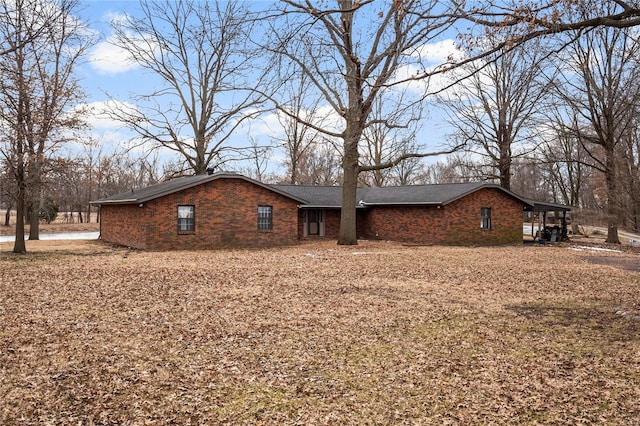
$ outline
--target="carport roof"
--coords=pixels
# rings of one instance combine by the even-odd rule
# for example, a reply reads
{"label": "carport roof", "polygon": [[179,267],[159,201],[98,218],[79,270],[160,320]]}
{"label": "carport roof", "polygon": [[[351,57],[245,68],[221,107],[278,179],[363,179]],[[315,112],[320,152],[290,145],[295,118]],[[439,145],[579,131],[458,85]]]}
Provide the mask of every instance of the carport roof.
{"label": "carport roof", "polygon": [[525,207],[525,211],[542,212],[557,211],[562,212],[566,212],[572,210],[571,206],[553,203],[543,202],[529,199],[527,201],[530,207]]}

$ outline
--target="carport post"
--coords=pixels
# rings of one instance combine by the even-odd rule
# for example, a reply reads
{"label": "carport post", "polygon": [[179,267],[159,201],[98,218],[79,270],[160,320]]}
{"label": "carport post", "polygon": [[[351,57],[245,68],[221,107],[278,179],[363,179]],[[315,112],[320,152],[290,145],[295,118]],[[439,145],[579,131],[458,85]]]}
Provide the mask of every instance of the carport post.
{"label": "carport post", "polygon": [[567,211],[565,210],[563,210],[562,224],[561,235],[561,241],[568,241],[567,227],[566,216]]}

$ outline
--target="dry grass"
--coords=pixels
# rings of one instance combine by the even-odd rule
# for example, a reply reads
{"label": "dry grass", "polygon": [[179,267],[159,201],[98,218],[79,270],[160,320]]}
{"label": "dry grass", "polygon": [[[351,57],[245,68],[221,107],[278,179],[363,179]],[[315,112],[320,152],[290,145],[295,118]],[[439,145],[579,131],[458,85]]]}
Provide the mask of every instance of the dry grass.
{"label": "dry grass", "polygon": [[[597,253],[599,262],[588,262],[591,252],[546,246],[488,248],[404,247],[398,244],[365,243],[355,248],[326,243],[271,250],[153,253],[111,248],[94,242],[56,248],[52,242],[31,242],[30,254],[23,256],[0,252],[0,424],[468,424],[472,423],[637,424],[640,414],[640,317],[640,272],[620,268],[616,264],[640,262],[638,253]],[[601,264],[607,255],[614,259],[613,266]]]}

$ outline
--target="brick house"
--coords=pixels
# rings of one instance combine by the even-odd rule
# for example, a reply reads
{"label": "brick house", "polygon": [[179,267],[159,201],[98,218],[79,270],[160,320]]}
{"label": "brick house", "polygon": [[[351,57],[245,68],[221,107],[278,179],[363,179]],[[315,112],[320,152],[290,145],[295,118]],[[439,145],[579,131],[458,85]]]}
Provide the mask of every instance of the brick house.
{"label": "brick house", "polygon": [[[340,221],[341,187],[282,185],[268,185],[233,172],[222,172],[176,179],[127,193],[119,194],[92,202],[100,207],[100,234],[103,241],[142,249],[159,250],[292,245],[301,240],[326,237],[337,239]],[[425,244],[491,245],[522,243],[523,210],[531,210],[534,204],[494,184],[478,183],[452,184],[408,186],[358,189],[357,220],[357,238],[380,239]]]}

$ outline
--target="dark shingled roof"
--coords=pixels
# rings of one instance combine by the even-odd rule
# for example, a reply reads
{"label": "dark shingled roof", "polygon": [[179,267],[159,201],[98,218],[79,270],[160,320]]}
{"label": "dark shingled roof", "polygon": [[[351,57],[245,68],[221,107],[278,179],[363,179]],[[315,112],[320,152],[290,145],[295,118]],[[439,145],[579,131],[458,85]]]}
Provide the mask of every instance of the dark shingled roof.
{"label": "dark shingled roof", "polygon": [[[443,205],[449,203],[458,199],[483,187],[494,187],[495,185],[479,183],[456,183],[452,184],[417,185],[411,186],[377,187],[361,188],[358,194],[359,201],[362,200],[362,205]],[[514,194],[510,194],[517,198]]]}
{"label": "dark shingled roof", "polygon": [[[526,204],[530,204],[515,194],[505,190],[497,185],[482,183],[455,183],[453,184],[443,184],[385,187],[362,187],[357,189],[357,207],[363,207],[377,205],[444,205],[463,197],[481,188],[494,188],[500,190]],[[342,188],[335,186],[274,185],[270,186],[304,199],[309,202],[302,207],[340,207],[342,198]]]}
{"label": "dark shingled roof", "polygon": [[[94,204],[136,204],[145,202],[221,178],[241,179],[280,194],[296,201],[303,207],[310,208],[340,208],[342,203],[342,186],[274,185],[265,184],[233,172],[219,172],[217,173],[180,178],[132,191],[119,194],[91,202]],[[523,198],[494,184],[480,183],[456,183],[448,184],[384,187],[368,187],[358,188],[357,195],[357,206],[362,207],[378,205],[445,205],[463,197],[482,188],[491,188],[499,190],[522,202],[527,209],[533,209],[535,202]]]}
{"label": "dark shingled roof", "polygon": [[278,189],[293,196],[306,200],[305,207],[332,207],[339,208],[342,203],[342,187],[338,186],[320,186],[298,185],[269,185],[273,188]]}
{"label": "dark shingled roof", "polygon": [[224,178],[237,179],[241,179],[265,188],[295,200],[301,203],[306,203],[306,200],[297,198],[291,194],[285,193],[269,185],[259,182],[237,173],[233,172],[219,172],[217,173],[183,177],[171,180],[132,191],[118,194],[90,202],[93,204],[136,204],[141,203],[177,192],[211,181]]}
{"label": "dark shingled roof", "polygon": [[198,185],[213,179],[211,175],[196,175],[198,176],[183,177],[160,183],[128,192],[121,193],[91,202],[94,204],[133,204],[140,203]]}

